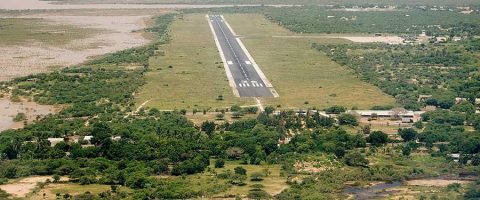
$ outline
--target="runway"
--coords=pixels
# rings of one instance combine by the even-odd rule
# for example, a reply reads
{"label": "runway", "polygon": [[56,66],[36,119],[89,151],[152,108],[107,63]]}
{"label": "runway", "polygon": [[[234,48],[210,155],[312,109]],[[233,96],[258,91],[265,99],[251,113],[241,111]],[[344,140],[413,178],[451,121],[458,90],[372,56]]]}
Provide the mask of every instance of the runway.
{"label": "runway", "polygon": [[236,36],[234,32],[225,20],[222,15],[209,15],[208,18],[220,55],[222,58],[226,72],[230,85],[233,89],[236,96],[241,97],[278,97],[278,95],[271,84],[248,52],[244,45]]}

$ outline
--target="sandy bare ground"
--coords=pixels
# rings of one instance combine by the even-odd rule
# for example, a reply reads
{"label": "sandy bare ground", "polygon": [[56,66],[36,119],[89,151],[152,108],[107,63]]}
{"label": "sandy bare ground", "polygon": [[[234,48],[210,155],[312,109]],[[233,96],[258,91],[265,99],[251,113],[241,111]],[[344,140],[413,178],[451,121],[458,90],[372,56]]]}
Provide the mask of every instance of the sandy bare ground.
{"label": "sandy bare ground", "polygon": [[[54,10],[77,9],[149,9],[147,8],[171,9],[199,8],[229,7],[234,5],[206,5],[208,4],[200,5],[178,4],[114,4],[53,4],[53,2],[34,0],[0,0],[0,9],[11,10]],[[243,6],[252,6],[250,5],[240,5]],[[288,4],[284,6],[289,6]]]}
{"label": "sandy bare ground", "polygon": [[[47,179],[53,180],[52,176],[34,176],[36,177],[32,177],[24,178],[14,182],[2,185],[0,185],[0,188],[13,196],[19,198],[24,197],[29,193],[35,188],[37,183],[46,182]],[[60,181],[66,181],[69,180],[65,177],[61,177]]]}
{"label": "sandy bare ground", "polygon": [[379,43],[396,44],[401,44],[405,40],[400,37],[396,36],[379,36],[375,37],[371,36],[372,37],[339,37],[341,38],[349,40],[354,42],[361,43]]}
{"label": "sandy bare ground", "polygon": [[441,187],[445,187],[449,185],[450,184],[456,183],[463,184],[467,184],[471,182],[472,181],[460,180],[451,180],[433,179],[420,179],[418,180],[414,180],[406,181],[407,186],[408,185],[419,186],[427,186],[434,187],[436,186]]}
{"label": "sandy bare ground", "polygon": [[315,38],[319,39],[324,38],[329,38],[344,39],[349,40],[353,42],[360,43],[377,43],[398,44],[402,44],[404,40],[404,39],[398,36],[345,36],[325,35],[296,35],[292,36],[274,36],[272,37],[281,38],[310,38],[315,39]]}
{"label": "sandy bare ground", "polygon": [[16,77],[35,73],[46,72],[52,67],[62,67],[69,66],[81,63],[92,57],[121,50],[144,45],[150,41],[143,37],[142,34],[134,31],[140,30],[146,27],[146,22],[151,16],[58,16],[32,15],[30,16],[20,16],[23,18],[41,18],[47,20],[48,23],[57,24],[65,24],[88,28],[98,29],[100,33],[85,39],[73,39],[70,43],[60,46],[53,46],[40,43],[33,43],[26,46],[0,46],[0,54],[2,57],[0,60],[0,69],[2,72],[0,75],[0,81],[4,81]]}
{"label": "sandy bare ground", "polygon": [[30,121],[34,120],[38,116],[44,116],[55,111],[52,106],[43,105],[39,105],[33,102],[26,102],[16,103],[12,102],[8,99],[4,98],[0,98],[0,131],[3,131],[9,129],[15,128],[19,128],[23,127],[23,122],[14,122],[13,119],[16,115],[16,114],[21,112],[27,114],[27,120]]}

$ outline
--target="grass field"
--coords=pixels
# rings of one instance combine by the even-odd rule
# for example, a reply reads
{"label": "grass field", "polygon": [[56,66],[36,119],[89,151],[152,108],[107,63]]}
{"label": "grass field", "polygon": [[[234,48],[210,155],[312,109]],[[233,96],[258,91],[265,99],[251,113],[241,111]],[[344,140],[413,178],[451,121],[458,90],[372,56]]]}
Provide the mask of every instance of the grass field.
{"label": "grass field", "polygon": [[4,19],[0,19],[0,45],[16,45],[29,44],[33,42],[38,42],[56,46],[66,44],[75,39],[83,39],[100,31],[95,29],[87,28],[82,28],[70,25],[64,25],[49,23],[48,21],[40,19],[31,19],[9,18]]}
{"label": "grass field", "polygon": [[[255,184],[259,184],[263,185],[263,190],[271,195],[277,194],[288,187],[286,182],[287,178],[280,175],[281,168],[280,165],[243,165],[238,162],[240,161],[226,161],[224,168],[214,168],[214,160],[211,160],[211,164],[209,167],[212,171],[194,175],[190,175],[186,177],[192,190],[197,191],[207,191],[213,194],[212,197],[222,197],[234,195],[247,195],[252,188],[250,186]],[[241,186],[230,186],[227,182],[227,180],[216,178],[212,172],[214,171],[219,174],[229,169],[233,174],[235,168],[240,166],[247,170],[246,180],[243,182],[247,185]],[[268,169],[270,175],[264,177],[262,181],[250,181],[250,175],[255,172],[258,172],[263,174],[265,169]]]}
{"label": "grass field", "polygon": [[[151,60],[151,67],[152,71],[146,74],[147,83],[143,88],[137,99],[137,105],[150,100],[145,106],[163,109],[191,109],[195,108],[200,109],[228,107],[235,104],[240,105],[251,105],[255,104],[252,98],[244,99],[235,97],[226,77],[223,65],[214,42],[205,14],[196,14],[194,15],[187,15],[180,17],[172,24],[170,33],[172,38],[169,44],[162,46],[161,49],[163,56],[157,56]],[[217,100],[219,94],[223,96],[224,100]]]}
{"label": "grass field", "polygon": [[349,108],[354,107],[367,109],[375,105],[385,105],[394,103],[394,99],[383,93],[377,88],[361,81],[349,71],[329,59],[322,53],[311,48],[312,42],[321,43],[345,43],[349,41],[341,39],[313,38],[280,38],[271,36],[294,35],[294,34],[281,27],[270,22],[260,15],[250,14],[225,15],[225,17],[236,33],[244,37],[243,41],[247,48],[281,97],[274,99],[263,99],[263,101],[270,105],[275,106],[279,105],[283,108],[314,107],[323,108],[334,105],[342,105]]}
{"label": "grass field", "polygon": [[[89,185],[81,185],[70,183],[64,184],[50,184],[40,191],[25,198],[25,200],[53,200],[57,199],[56,196],[57,193],[60,193],[63,200],[63,195],[67,193],[71,195],[75,195],[82,194],[86,192],[89,192],[96,195],[102,192],[110,191],[111,187],[108,185],[93,184]],[[126,187],[120,187],[118,191],[125,192],[131,192],[132,190]],[[43,196],[44,192],[46,195],[45,197]]]}
{"label": "grass field", "polygon": [[[375,105],[394,104],[394,99],[373,86],[363,82],[356,78],[351,72],[332,61],[320,52],[310,48],[311,42],[336,43],[346,43],[348,40],[327,38],[280,38],[271,36],[288,36],[293,34],[285,29],[268,21],[262,15],[240,14],[226,16],[236,33],[246,37],[242,40],[281,97],[275,99],[269,98],[262,99],[263,104],[284,108],[305,108],[310,107],[323,108],[334,105],[342,105],[349,108],[355,107],[367,109]],[[169,44],[163,45],[158,55],[150,60],[151,72],[146,74],[147,83],[137,97],[137,105],[147,101],[146,106],[169,110],[174,109],[203,109],[229,107],[234,104],[241,105],[255,105],[252,98],[235,98],[230,87],[207,21],[204,14],[190,14],[179,17],[171,26],[171,33],[172,39]],[[225,100],[216,100],[221,94]]]}

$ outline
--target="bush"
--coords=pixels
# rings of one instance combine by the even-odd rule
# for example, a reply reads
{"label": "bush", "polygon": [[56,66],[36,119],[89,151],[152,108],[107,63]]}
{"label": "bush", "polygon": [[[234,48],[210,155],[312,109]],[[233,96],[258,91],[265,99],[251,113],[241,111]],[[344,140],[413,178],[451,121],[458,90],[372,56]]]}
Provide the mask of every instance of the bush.
{"label": "bush", "polygon": [[358,124],[357,118],[353,115],[349,114],[342,114],[337,117],[339,118],[337,118],[340,125],[348,125],[357,126]]}
{"label": "bush", "polygon": [[242,175],[246,175],[246,171],[247,173],[246,169],[243,169],[245,168],[238,166],[240,167],[235,167],[234,170],[235,174]]}
{"label": "bush", "polygon": [[222,159],[217,159],[215,162],[215,168],[223,168],[225,164],[224,160]]}
{"label": "bush", "polygon": [[250,176],[251,180],[252,181],[262,181],[264,176],[265,175],[259,172],[253,172],[253,174],[252,172]]}
{"label": "bush", "polygon": [[326,109],[325,110],[326,113],[329,114],[338,114],[342,113],[346,111],[346,108],[342,106],[333,106],[331,107],[330,107]]}
{"label": "bush", "polygon": [[19,122],[27,119],[27,117],[25,113],[20,113],[22,112],[18,113],[17,114],[13,119],[14,122]]}
{"label": "bush", "polygon": [[346,165],[351,166],[360,166],[365,167],[367,166],[369,162],[368,161],[360,152],[353,151],[346,154],[344,158],[345,162]]}

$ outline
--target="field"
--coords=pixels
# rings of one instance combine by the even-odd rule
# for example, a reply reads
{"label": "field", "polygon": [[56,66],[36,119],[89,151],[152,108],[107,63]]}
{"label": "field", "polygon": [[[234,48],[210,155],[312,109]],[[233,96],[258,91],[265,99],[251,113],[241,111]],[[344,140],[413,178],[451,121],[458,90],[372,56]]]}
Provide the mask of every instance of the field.
{"label": "field", "polygon": [[323,54],[311,48],[312,42],[321,43],[348,43],[348,41],[342,39],[320,38],[303,38],[273,37],[271,36],[294,35],[294,34],[270,22],[260,15],[244,14],[246,15],[226,15],[227,20],[236,32],[238,34],[246,38],[242,39],[247,48],[280,95],[279,99],[263,99],[267,104],[275,106],[279,105],[283,108],[306,107],[311,107],[324,108],[333,105],[342,105],[350,108],[355,106],[359,108],[369,108],[375,105],[393,104],[394,100],[373,86],[365,83],[356,78],[351,72],[332,61]]}
{"label": "field", "polygon": [[[75,195],[84,194],[85,192],[89,192],[92,194],[96,195],[102,192],[110,191],[111,187],[108,185],[93,184],[89,185],[81,185],[70,183],[64,184],[50,184],[46,186],[38,192],[28,196],[25,200],[53,200],[57,199],[56,194],[60,193],[62,197],[67,193],[71,195]],[[132,190],[128,188],[124,187],[120,187],[118,191],[125,192],[131,192]],[[43,194],[47,194],[44,197]]]}
{"label": "field", "polygon": [[[228,84],[223,65],[214,42],[212,34],[204,14],[196,14],[194,15],[186,15],[175,20],[171,27],[171,40],[169,44],[164,45],[160,48],[161,54],[150,61],[151,71],[146,74],[147,84],[144,86],[137,99],[137,105],[150,100],[145,106],[152,107],[163,109],[202,109],[228,107],[235,104],[242,105],[251,105],[255,104],[253,99],[244,99],[236,98]],[[221,94],[225,100],[216,100]]]}
{"label": "field", "polygon": [[[240,195],[247,195],[251,189],[251,185],[258,184],[263,185],[263,190],[271,195],[277,194],[288,187],[287,182],[286,184],[287,177],[282,177],[280,171],[280,165],[245,165],[239,164],[239,161],[226,161],[224,168],[214,168],[214,160],[212,160],[210,167],[211,171],[200,174],[187,176],[186,180],[192,188],[193,190],[206,191],[214,193],[213,197],[222,197]],[[212,175],[213,171],[218,174],[228,170],[234,173],[234,167],[243,167],[247,172],[246,177],[248,178],[243,182],[247,185],[241,186],[229,185],[226,181]],[[250,175],[255,172],[264,174],[267,168],[270,175],[264,177],[263,181],[250,181]],[[170,178],[180,178],[178,177],[167,177]]]}

